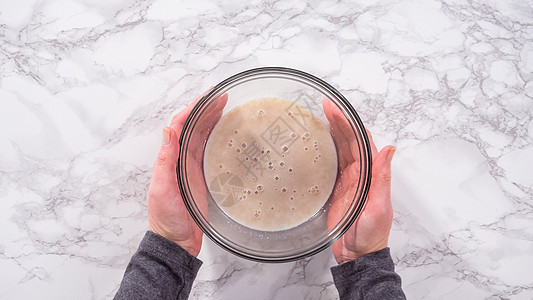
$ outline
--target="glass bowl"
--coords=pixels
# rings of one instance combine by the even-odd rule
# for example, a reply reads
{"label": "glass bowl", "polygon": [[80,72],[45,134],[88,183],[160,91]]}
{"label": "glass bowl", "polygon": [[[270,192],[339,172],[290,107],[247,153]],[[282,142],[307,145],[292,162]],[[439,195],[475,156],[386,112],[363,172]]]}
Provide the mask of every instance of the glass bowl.
{"label": "glass bowl", "polygon": [[[298,70],[279,67],[264,67],[245,71],[225,79],[207,92],[195,105],[185,123],[180,138],[180,154],[177,166],[178,184],[185,204],[191,216],[204,233],[215,243],[230,252],[241,257],[260,262],[284,262],[298,260],[315,254],[327,248],[346,232],[363,209],[370,185],[372,160],[369,140],[362,122],[354,109],[342,94],[326,82],[312,75]],[[334,186],[326,203],[307,221],[289,229],[271,231],[254,229],[243,225],[230,217],[223,211],[210,192],[204,174],[204,155],[209,137],[218,120],[233,109],[247,102],[268,97],[287,99],[299,104],[317,117],[330,132],[337,155],[337,172]],[[231,184],[238,187],[241,183],[237,180]]]}

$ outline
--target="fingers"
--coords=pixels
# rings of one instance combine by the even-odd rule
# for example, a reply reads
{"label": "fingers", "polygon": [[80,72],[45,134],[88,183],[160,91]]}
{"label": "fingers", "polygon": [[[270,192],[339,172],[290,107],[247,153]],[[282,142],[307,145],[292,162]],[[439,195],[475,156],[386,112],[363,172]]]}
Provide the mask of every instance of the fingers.
{"label": "fingers", "polygon": [[206,110],[202,117],[202,120],[199,121],[200,125],[210,129],[217,123],[222,115],[223,110],[228,100],[228,94],[225,93],[217,98],[214,102],[214,104],[209,106]]}
{"label": "fingers", "polygon": [[345,116],[343,114],[340,110],[332,101],[327,98],[325,98],[322,103],[325,114],[330,124],[336,131],[335,133],[340,137],[345,139],[347,142],[347,137],[343,134],[350,131],[350,126],[346,120]]}
{"label": "fingers", "polygon": [[373,202],[372,205],[377,205],[383,207],[391,207],[391,161],[396,149],[394,146],[387,146],[381,150],[375,158],[372,169],[372,181],[371,185],[369,198],[369,202]]}
{"label": "fingers", "polygon": [[175,188],[177,183],[176,170],[176,165],[179,151],[178,138],[177,134],[173,128],[165,127],[163,130],[162,144],[156,160],[154,164],[154,171],[150,188],[152,193],[165,194]]}
{"label": "fingers", "polygon": [[199,162],[203,158],[205,142],[209,137],[211,131],[222,116],[223,110],[227,102],[228,98],[228,94],[223,94],[216,99],[212,104],[208,106],[204,112],[198,118],[196,122],[196,127],[191,135],[191,138],[188,146],[193,150],[192,155],[195,160]]}
{"label": "fingers", "polygon": [[371,133],[368,129],[365,129],[368,137],[369,139],[371,150],[372,155],[372,159],[373,161],[376,157],[378,153],[377,149],[373,140],[373,137]]}
{"label": "fingers", "polygon": [[[205,183],[202,165],[205,143],[209,136],[210,132],[222,116],[224,108],[228,100],[228,94],[223,94],[216,99],[211,103],[206,108],[195,120],[195,126],[188,142],[184,147],[187,157],[187,161],[192,162],[188,170],[188,176],[187,181],[195,184],[197,188],[196,203],[203,214],[207,217],[207,187]],[[201,97],[200,97],[173,118],[172,125],[176,133],[176,140],[178,140],[186,120],[193,108]]]}
{"label": "fingers", "polygon": [[330,125],[330,130],[337,149],[339,165],[344,168],[354,161],[354,159],[351,154],[350,147],[350,141],[344,133],[348,133],[348,128],[347,130],[342,122],[346,122],[342,113],[328,98],[323,100],[323,108]]}
{"label": "fingers", "polygon": [[212,87],[211,87],[203,93],[203,94],[198,97],[184,109],[176,115],[172,119],[170,127],[174,129],[177,133],[181,133],[182,130],[186,120],[189,115],[194,107],[204,95],[210,91]]}

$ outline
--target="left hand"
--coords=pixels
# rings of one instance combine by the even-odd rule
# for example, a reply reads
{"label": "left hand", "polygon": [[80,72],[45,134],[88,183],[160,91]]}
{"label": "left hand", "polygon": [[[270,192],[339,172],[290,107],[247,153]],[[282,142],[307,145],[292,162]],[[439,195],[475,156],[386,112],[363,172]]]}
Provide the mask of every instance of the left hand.
{"label": "left hand", "polygon": [[[176,168],[179,155],[179,135],[192,109],[202,96],[200,96],[191,104],[173,118],[169,127],[163,128],[163,141],[158,155],[154,165],[154,171],[150,184],[147,197],[149,221],[149,230],[176,243],[196,258],[200,251],[202,243],[202,232],[190,215],[185,206],[178,187]],[[217,105],[212,105],[212,109],[206,113],[208,118],[214,122],[202,122],[199,126],[203,126],[207,128],[199,128],[209,133],[220,117],[227,100],[227,96],[215,100]],[[190,180],[198,181],[200,185],[205,185],[202,173]],[[193,156],[194,163],[202,164],[201,156]],[[188,147],[197,147],[200,152],[203,144],[195,144]]]}

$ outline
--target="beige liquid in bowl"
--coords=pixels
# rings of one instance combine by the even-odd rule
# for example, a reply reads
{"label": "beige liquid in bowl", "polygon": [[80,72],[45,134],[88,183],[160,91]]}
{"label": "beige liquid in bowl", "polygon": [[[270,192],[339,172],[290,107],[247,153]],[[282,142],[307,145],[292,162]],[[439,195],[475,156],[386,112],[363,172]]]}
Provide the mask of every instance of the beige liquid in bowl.
{"label": "beige liquid in bowl", "polygon": [[204,159],[204,172],[210,193],[217,204],[230,218],[243,225],[257,230],[272,231],[288,229],[303,223],[316,214],[329,198],[336,179],[337,167],[337,159],[336,150],[330,134],[322,122],[307,109],[300,105],[291,101],[277,98],[264,98],[248,102],[235,108],[223,116],[214,128],[207,143]]}

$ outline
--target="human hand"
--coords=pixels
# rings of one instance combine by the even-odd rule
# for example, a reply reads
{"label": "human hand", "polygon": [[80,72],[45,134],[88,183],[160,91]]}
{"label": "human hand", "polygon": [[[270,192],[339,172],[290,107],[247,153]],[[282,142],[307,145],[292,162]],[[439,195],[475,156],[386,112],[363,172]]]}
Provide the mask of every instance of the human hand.
{"label": "human hand", "polygon": [[[176,243],[192,255],[197,256],[200,251],[202,243],[202,232],[188,212],[185,206],[180,193],[177,180],[176,167],[179,155],[179,137],[186,120],[195,104],[200,100],[201,96],[174,117],[169,127],[163,128],[163,141],[158,155],[154,165],[154,170],[147,195],[149,223],[149,230]],[[200,130],[207,130],[207,136],[220,117],[227,100],[227,95],[216,100],[216,105],[212,105],[210,110],[205,115],[211,122],[202,122]],[[189,147],[198,147],[197,153],[203,153],[202,149],[203,143],[198,141],[192,143]],[[201,173],[191,179],[205,186]],[[202,164],[201,155],[194,156],[195,163]]]}
{"label": "human hand", "polygon": [[[343,236],[332,245],[333,254],[339,264],[353,260],[370,253],[386,248],[388,244],[388,239],[392,224],[393,212],[391,201],[391,161],[395,151],[395,147],[387,146],[378,153],[370,132],[367,131],[370,141],[373,162],[372,167],[372,180],[364,209],[354,223]],[[355,184],[358,180],[359,172],[359,151],[355,143],[356,138],[340,110],[328,100],[323,102],[324,110],[331,126],[331,132],[339,154],[339,166],[341,174],[336,185],[328,218],[328,227],[333,227],[340,219],[346,209],[345,205],[351,202],[355,193]]]}

